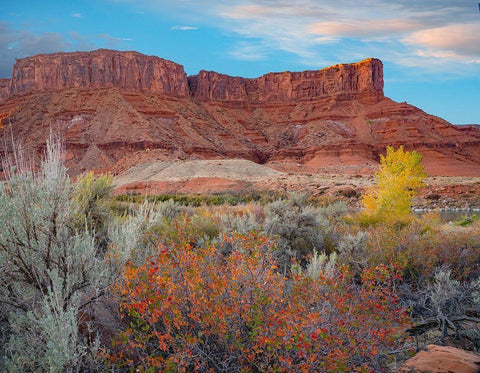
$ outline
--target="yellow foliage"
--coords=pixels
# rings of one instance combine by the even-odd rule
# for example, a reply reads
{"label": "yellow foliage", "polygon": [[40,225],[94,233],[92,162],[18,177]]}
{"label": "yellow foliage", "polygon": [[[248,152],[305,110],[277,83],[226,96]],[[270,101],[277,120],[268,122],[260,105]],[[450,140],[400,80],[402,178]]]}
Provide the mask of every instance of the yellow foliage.
{"label": "yellow foliage", "polygon": [[418,189],[423,186],[423,181],[426,176],[422,162],[422,156],[415,151],[411,152],[405,151],[402,146],[396,150],[392,147],[388,146],[386,155],[381,156],[379,171],[376,174],[376,185],[361,199],[367,215],[372,215],[384,219],[400,219],[407,216],[411,213],[412,198],[416,195]]}
{"label": "yellow foliage", "polygon": [[74,206],[73,223],[74,227],[79,229],[87,225],[89,229],[93,229],[97,233],[101,233],[102,230],[109,213],[108,208],[105,204],[109,197],[112,190],[113,175],[100,175],[96,177],[93,172],[88,172],[78,178],[74,186],[71,198]]}

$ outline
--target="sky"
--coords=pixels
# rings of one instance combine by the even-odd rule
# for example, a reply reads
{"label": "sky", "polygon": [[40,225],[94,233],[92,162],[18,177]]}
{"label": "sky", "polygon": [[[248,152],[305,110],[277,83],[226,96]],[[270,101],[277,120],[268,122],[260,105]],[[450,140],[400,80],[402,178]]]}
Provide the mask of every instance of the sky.
{"label": "sky", "polygon": [[460,0],[365,0],[359,1],[341,0],[79,0],[0,0],[0,77],[10,77],[15,58],[62,51],[92,50],[100,48],[131,50],[172,60],[183,65],[187,74],[192,75],[201,70],[211,70],[235,76],[256,77],[269,72],[315,70],[339,63],[350,63],[373,57],[381,59],[384,64],[385,94],[396,101],[407,102],[456,124],[480,123],[480,14],[478,1]]}

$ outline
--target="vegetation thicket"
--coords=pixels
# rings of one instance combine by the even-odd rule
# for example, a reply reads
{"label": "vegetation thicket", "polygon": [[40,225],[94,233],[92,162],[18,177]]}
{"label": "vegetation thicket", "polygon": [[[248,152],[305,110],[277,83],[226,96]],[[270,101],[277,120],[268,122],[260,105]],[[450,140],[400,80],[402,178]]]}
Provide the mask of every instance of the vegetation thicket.
{"label": "vegetation thicket", "polygon": [[0,370],[13,372],[118,371],[376,371],[395,370],[409,354],[429,343],[446,343],[473,350],[480,350],[480,221],[471,218],[467,224],[445,225],[433,214],[415,218],[409,215],[410,201],[424,176],[420,155],[390,148],[382,159],[376,186],[364,199],[366,213],[352,214],[343,202],[320,206],[302,194],[270,196],[253,195],[243,202],[237,195],[231,204],[216,204],[233,197],[215,196],[212,205],[202,204],[201,197],[129,202],[111,197],[112,176],[86,174],[71,183],[61,162],[61,146],[50,142],[41,168],[34,172],[18,153],[14,162],[5,162],[6,180],[0,191]]}
{"label": "vegetation thicket", "polygon": [[390,350],[401,348],[403,341],[402,332],[410,322],[393,291],[398,278],[395,270],[384,266],[373,266],[364,271],[358,284],[347,269],[330,267],[328,272],[321,266],[315,265],[316,271],[299,272],[286,277],[278,268],[274,243],[263,235],[254,233],[225,236],[215,244],[195,248],[184,242],[161,244],[154,255],[143,266],[127,266],[124,282],[116,288],[122,300],[120,306],[128,316],[129,326],[117,339],[118,351],[109,358],[120,367],[136,366],[136,369],[214,371],[350,371],[357,368],[367,370],[379,368]]}

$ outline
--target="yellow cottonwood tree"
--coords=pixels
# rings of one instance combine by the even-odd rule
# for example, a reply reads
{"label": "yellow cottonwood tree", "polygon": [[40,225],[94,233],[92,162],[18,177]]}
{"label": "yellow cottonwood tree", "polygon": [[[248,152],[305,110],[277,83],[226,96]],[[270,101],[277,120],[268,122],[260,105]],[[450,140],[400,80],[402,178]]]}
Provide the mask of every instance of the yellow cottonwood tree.
{"label": "yellow cottonwood tree", "polygon": [[396,151],[392,146],[388,146],[386,155],[381,156],[379,171],[376,174],[376,185],[363,197],[362,201],[366,214],[388,219],[393,218],[401,218],[409,215],[411,210],[412,199],[416,194],[418,189],[423,185],[423,181],[427,175],[422,164],[422,156],[418,153],[414,151],[410,152],[404,150],[402,145]]}

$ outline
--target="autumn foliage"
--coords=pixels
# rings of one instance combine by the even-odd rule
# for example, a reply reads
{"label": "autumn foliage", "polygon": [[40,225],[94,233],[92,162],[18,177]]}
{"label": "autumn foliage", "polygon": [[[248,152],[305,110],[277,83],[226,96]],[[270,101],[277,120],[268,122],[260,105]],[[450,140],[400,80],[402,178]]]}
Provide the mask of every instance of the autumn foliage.
{"label": "autumn foliage", "polygon": [[374,215],[385,220],[398,219],[409,215],[412,203],[412,199],[416,194],[417,190],[423,185],[423,180],[427,175],[424,170],[422,162],[422,156],[415,151],[411,152],[405,151],[402,146],[395,150],[392,146],[388,146],[386,155],[381,155],[379,171],[376,174],[376,185],[364,196],[362,201],[367,214]]}
{"label": "autumn foliage", "polygon": [[334,274],[321,274],[316,278],[293,274],[284,277],[278,270],[272,242],[264,236],[253,233],[248,235],[233,234],[222,238],[218,243],[201,248],[195,248],[182,241],[160,244],[155,254],[142,266],[127,266],[124,281],[116,290],[121,299],[120,305],[129,327],[116,339],[116,346],[108,358],[119,367],[133,367],[138,370],[185,371],[370,371],[377,369],[391,351],[402,343],[401,332],[407,324],[407,319],[394,293],[394,287],[399,279],[394,269],[384,265],[367,268],[359,278],[354,278],[347,269],[340,269]]}

